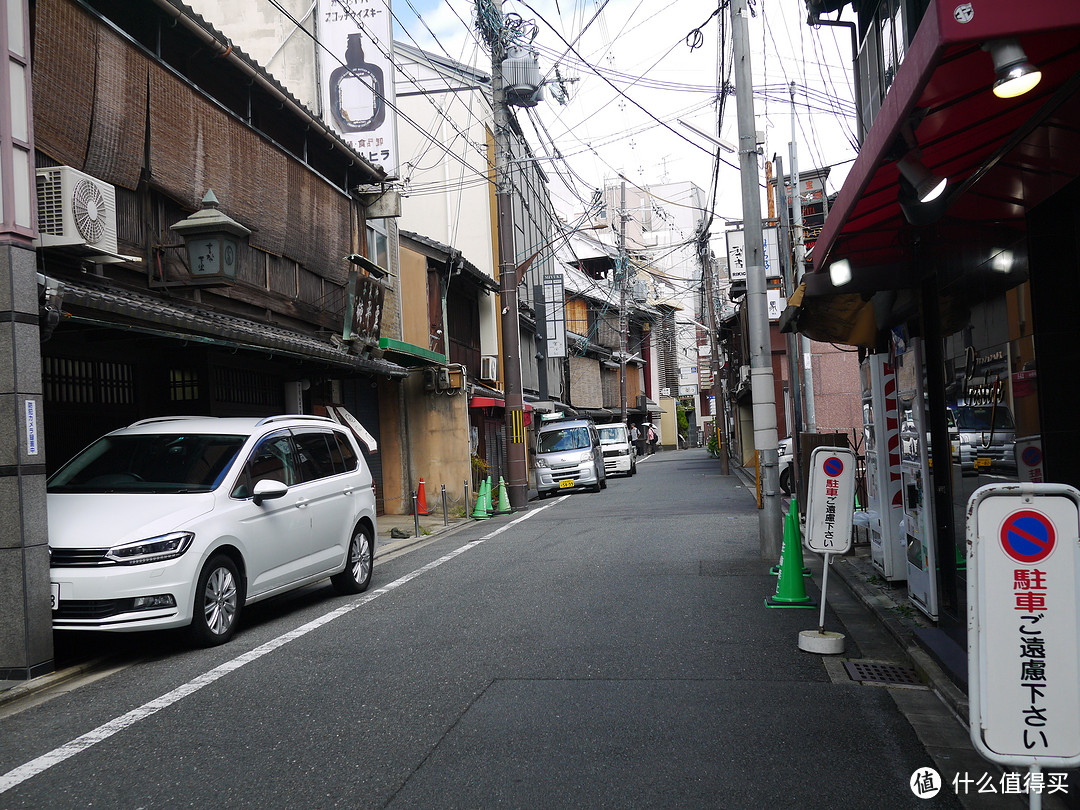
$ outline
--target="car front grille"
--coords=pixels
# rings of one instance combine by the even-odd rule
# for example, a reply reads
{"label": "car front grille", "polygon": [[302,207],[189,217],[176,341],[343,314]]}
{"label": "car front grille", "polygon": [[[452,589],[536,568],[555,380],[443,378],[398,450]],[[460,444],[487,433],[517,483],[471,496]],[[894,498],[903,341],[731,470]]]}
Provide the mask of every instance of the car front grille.
{"label": "car front grille", "polygon": [[109,559],[105,556],[107,550],[101,549],[50,548],[50,568],[90,567],[111,566],[118,564],[113,560]]}
{"label": "car front grille", "polygon": [[132,611],[133,599],[120,599],[118,600],[62,600],[52,615],[54,619],[69,619],[98,620]]}

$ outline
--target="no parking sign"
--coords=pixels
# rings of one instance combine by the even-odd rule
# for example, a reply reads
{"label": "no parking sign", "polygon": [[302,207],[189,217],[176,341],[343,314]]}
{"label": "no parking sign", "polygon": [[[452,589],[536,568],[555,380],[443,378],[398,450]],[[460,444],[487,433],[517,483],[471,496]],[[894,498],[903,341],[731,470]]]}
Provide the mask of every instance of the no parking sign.
{"label": "no parking sign", "polygon": [[810,550],[825,554],[844,554],[850,549],[853,517],[855,489],[855,454],[851,449],[832,447],[817,447],[811,455],[808,490],[807,523],[806,545]]}
{"label": "no parking sign", "polygon": [[1056,764],[1069,768],[1080,764],[1080,604],[1080,492],[1069,486],[1053,484],[1007,484],[980,487],[968,503],[968,638],[971,738],[979,752],[989,760],[1012,765]]}

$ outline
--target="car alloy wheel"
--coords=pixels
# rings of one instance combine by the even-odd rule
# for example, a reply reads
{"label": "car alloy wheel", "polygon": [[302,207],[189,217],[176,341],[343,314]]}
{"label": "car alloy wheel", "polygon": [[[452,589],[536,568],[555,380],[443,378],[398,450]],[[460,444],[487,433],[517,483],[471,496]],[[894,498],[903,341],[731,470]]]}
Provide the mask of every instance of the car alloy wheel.
{"label": "car alloy wheel", "polygon": [[332,584],[339,593],[346,594],[356,594],[364,591],[368,587],[372,573],[373,561],[373,547],[370,534],[365,527],[357,527],[350,541],[348,556],[344,570],[331,578]]}
{"label": "car alloy wheel", "polygon": [[222,554],[212,558],[204,567],[198,581],[191,632],[196,642],[204,646],[212,646],[224,643],[232,637],[235,631],[242,603],[238,571],[232,560]]}

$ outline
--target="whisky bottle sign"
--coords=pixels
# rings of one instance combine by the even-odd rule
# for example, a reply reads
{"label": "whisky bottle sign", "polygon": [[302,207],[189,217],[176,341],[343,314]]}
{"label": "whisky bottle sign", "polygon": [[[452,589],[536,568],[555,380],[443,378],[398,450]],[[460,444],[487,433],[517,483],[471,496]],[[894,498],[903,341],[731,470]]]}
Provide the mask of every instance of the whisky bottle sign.
{"label": "whisky bottle sign", "polygon": [[390,57],[392,47],[390,3],[384,0],[318,0],[318,36],[320,44],[320,83],[324,116],[328,124],[357,153],[392,176],[397,177],[396,118],[394,111],[393,67]]}

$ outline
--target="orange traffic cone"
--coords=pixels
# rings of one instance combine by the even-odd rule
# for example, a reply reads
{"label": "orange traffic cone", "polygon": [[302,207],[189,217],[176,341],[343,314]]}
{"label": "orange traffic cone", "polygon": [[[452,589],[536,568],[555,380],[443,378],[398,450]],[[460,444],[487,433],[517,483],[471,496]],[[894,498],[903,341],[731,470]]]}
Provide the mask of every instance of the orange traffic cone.
{"label": "orange traffic cone", "polygon": [[426,506],[426,499],[424,478],[420,477],[419,482],[417,496],[417,514],[424,516],[430,515],[430,513]]}

